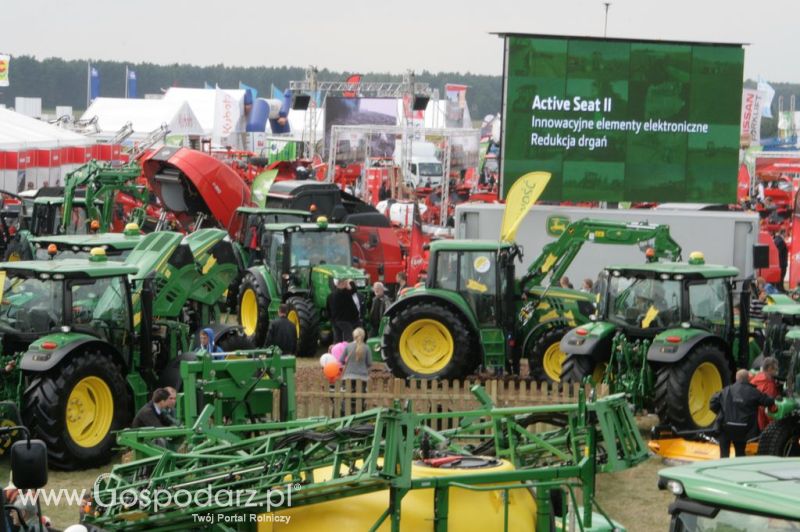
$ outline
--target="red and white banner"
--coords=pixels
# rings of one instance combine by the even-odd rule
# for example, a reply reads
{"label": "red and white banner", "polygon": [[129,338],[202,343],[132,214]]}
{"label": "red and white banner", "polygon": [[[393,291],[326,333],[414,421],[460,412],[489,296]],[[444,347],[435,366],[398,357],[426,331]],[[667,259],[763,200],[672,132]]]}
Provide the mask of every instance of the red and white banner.
{"label": "red and white banner", "polygon": [[237,128],[242,112],[239,101],[226,91],[216,88],[215,114],[214,127],[212,133],[212,146],[222,146],[232,143],[229,140],[230,135],[237,132]]}
{"label": "red and white banner", "polygon": [[752,89],[743,90],[741,117],[741,133],[741,144],[747,146],[752,145],[756,145],[760,143],[760,126],[762,114],[761,105],[763,95],[760,91]]}

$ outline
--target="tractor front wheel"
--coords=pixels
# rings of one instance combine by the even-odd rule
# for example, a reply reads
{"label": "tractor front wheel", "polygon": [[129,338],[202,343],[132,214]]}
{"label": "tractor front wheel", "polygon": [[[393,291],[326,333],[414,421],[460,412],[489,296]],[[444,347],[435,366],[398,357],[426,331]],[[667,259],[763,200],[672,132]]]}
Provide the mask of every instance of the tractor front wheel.
{"label": "tractor front wheel", "polygon": [[560,382],[564,363],[566,359],[566,355],[560,348],[560,342],[563,336],[567,333],[569,329],[562,327],[548,330],[533,342],[532,346],[528,351],[529,375],[536,380],[551,382]]}
{"label": "tractor front wheel", "polygon": [[22,413],[24,424],[32,431],[32,436],[43,440],[48,447],[49,463],[57,468],[67,470],[83,469],[103,465],[111,459],[115,442],[114,432],[126,427],[131,417],[128,390],[119,367],[107,357],[98,352],[74,353],[68,361],[46,373],[31,375],[24,393]]}
{"label": "tractor front wheel", "polygon": [[287,318],[295,325],[297,332],[297,356],[306,357],[314,356],[316,353],[320,335],[319,318],[318,314],[311,301],[301,296],[293,296],[288,298],[286,302],[289,306],[289,311]]}
{"label": "tractor front wheel", "polygon": [[270,301],[268,295],[262,287],[263,285],[252,272],[248,272],[243,277],[239,286],[238,305],[238,320],[244,331],[245,336],[256,346],[262,346],[266,338],[269,325],[269,317],[268,310]]}
{"label": "tractor front wheel", "polygon": [[383,346],[387,364],[395,376],[403,378],[410,377],[429,379],[452,379],[463,378],[475,370],[480,362],[479,349],[467,323],[459,316],[449,309],[434,303],[422,303],[412,307],[408,307],[393,315],[384,331]]}
{"label": "tractor front wheel", "polygon": [[720,348],[712,344],[704,344],[695,348],[682,359],[675,363],[662,365],[658,370],[656,376],[654,407],[662,422],[671,425],[678,430],[697,430],[711,428],[717,416],[710,408],[710,398],[731,382],[731,369],[724,353]]}
{"label": "tractor front wheel", "polygon": [[792,416],[772,422],[765,429],[760,437],[757,451],[759,455],[769,455],[785,457],[796,456],[800,456],[800,420],[796,417]]}

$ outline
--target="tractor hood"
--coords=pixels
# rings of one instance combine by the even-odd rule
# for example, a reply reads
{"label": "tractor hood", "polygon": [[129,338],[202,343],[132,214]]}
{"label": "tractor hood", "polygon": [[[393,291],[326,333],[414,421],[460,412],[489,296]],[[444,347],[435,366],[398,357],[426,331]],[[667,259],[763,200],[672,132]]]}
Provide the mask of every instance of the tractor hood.
{"label": "tractor hood", "polygon": [[231,168],[221,161],[205,153],[187,148],[164,147],[144,157],[141,162],[144,174],[150,188],[157,196],[167,210],[173,212],[185,231],[189,231],[200,213],[211,219],[204,224],[223,228],[234,234],[238,228],[235,213],[237,208],[251,203],[251,194],[248,184]]}
{"label": "tractor hood", "polygon": [[369,286],[369,279],[367,274],[362,270],[351,266],[327,264],[324,264],[313,267],[313,274],[319,274],[330,278],[332,282],[339,279],[351,279],[355,282],[356,286],[359,291]]}

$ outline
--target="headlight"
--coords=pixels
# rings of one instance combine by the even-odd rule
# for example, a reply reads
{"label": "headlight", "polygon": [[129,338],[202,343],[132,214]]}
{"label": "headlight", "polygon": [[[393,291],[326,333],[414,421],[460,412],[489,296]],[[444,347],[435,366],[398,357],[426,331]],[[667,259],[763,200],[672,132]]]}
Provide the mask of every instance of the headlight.
{"label": "headlight", "polygon": [[682,484],[678,481],[672,480],[667,481],[667,489],[672,493],[677,496],[682,495],[684,491]]}

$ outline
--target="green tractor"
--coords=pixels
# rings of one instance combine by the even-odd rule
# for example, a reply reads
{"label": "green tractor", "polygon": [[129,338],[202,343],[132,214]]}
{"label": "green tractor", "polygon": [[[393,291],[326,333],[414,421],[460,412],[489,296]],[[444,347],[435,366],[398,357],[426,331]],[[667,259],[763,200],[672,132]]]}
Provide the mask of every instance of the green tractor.
{"label": "green tractor", "polygon": [[[18,409],[31,433],[48,444],[50,464],[63,469],[85,468],[109,461],[115,443],[114,432],[126,426],[134,412],[143,406],[181,352],[190,351],[193,331],[186,322],[187,311],[196,314],[198,322],[212,326],[217,315],[216,304],[237,271],[230,242],[223,230],[205,229],[186,237],[178,233],[160,232],[145,236],[123,263],[109,261],[99,247],[88,258],[0,263],[0,340],[2,347],[0,366],[6,369],[0,383],[0,396],[6,409]],[[220,345],[226,350],[243,348],[243,338],[233,326],[215,325]]]}
{"label": "green tractor", "polygon": [[761,456],[719,460],[672,467],[659,471],[658,488],[675,494],[675,500],[668,506],[671,517],[670,530],[679,532],[730,531],[787,531],[800,529],[800,495],[797,490],[800,467],[800,460]]}
{"label": "green tractor", "polygon": [[514,373],[519,373],[519,361],[523,356],[528,359],[531,376],[556,382],[560,379],[564,356],[559,341],[575,325],[588,322],[595,310],[593,294],[558,287],[558,282],[586,242],[623,245],[652,244],[652,258],[680,256],[680,248],[669,236],[668,226],[643,225],[584,219],[570,224],[557,240],[545,246],[521,280],[516,280],[514,261],[521,258],[522,250],[513,243],[470,240],[434,241],[429,246],[428,278],[425,286],[413,289],[402,295],[386,312],[382,320],[378,338],[369,339],[375,355],[379,355],[398,377],[435,378],[461,378],[473,372],[481,365],[493,369],[510,368]]}
{"label": "green tractor", "polygon": [[324,217],[319,217],[316,223],[273,223],[261,224],[257,247],[251,249],[250,259],[252,264],[245,272],[238,287],[238,317],[246,335],[257,347],[264,344],[270,320],[276,318],[279,304],[287,303],[290,308],[288,319],[296,325],[298,337],[298,357],[315,355],[319,339],[330,336],[330,318],[327,307],[327,300],[338,279],[352,279],[359,293],[362,315],[365,315],[369,296],[369,278],[363,271],[352,266],[351,243],[350,233],[355,230],[355,226],[344,224],[328,224]]}
{"label": "green tractor", "polygon": [[[30,216],[23,212],[19,229],[5,251],[4,261],[27,260],[32,259],[32,237],[59,235],[81,235],[112,230],[115,223],[119,229],[123,218],[140,226],[145,222],[145,207],[149,199],[147,189],[135,182],[141,174],[139,163],[133,162],[118,166],[93,160],[71,172],[65,177],[63,189],[57,187],[46,189],[34,198],[30,206],[26,204],[31,200],[23,199],[22,210],[30,208]],[[118,193],[126,194],[129,206],[127,216],[124,208],[116,203]]]}
{"label": "green tractor", "polygon": [[[763,430],[758,443],[758,454],[781,456],[800,456],[800,396],[797,391],[799,385],[800,367],[800,304],[775,304],[763,307],[766,317],[765,347],[764,353],[774,357],[779,361],[779,370],[778,381],[783,382],[782,399],[777,402],[777,411],[767,413],[774,420]],[[752,365],[760,367],[760,359]]]}
{"label": "green tractor", "polygon": [[[652,409],[659,415],[661,422],[679,432],[705,430],[712,426],[716,416],[708,407],[711,396],[730,383],[736,367],[746,367],[760,351],[749,330],[749,282],[740,283],[734,279],[739,273],[737,268],[705,264],[702,254],[694,252],[687,263],[655,263],[643,265],[612,266],[606,269],[605,285],[594,321],[571,330],[561,341],[561,349],[568,355],[564,365],[564,380],[578,382],[588,377],[608,384],[612,392],[628,393],[635,407]],[[734,320],[734,303],[738,296],[740,318],[737,326]]]}

